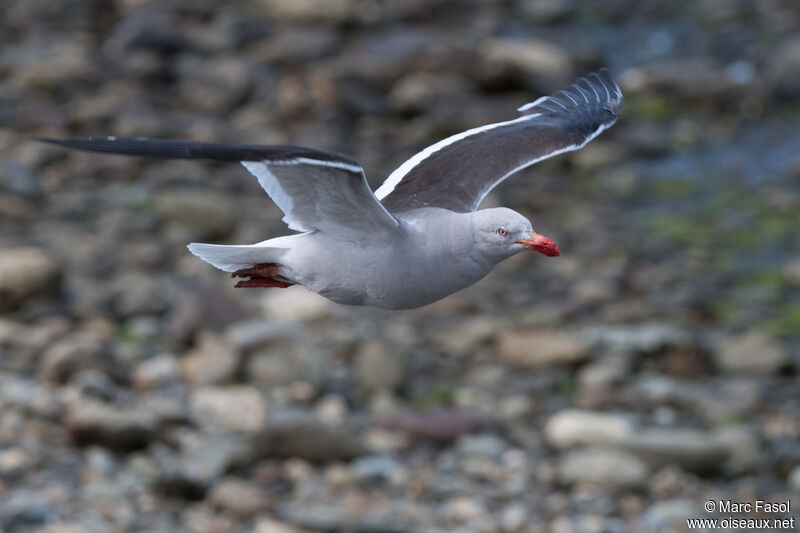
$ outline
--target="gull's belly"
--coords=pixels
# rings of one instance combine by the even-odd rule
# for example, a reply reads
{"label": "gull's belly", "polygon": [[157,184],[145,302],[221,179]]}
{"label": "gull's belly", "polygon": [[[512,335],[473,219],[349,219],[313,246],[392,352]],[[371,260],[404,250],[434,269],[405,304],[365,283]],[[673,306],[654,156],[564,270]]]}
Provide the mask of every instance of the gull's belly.
{"label": "gull's belly", "polygon": [[435,254],[420,254],[414,244],[401,242],[392,245],[364,246],[332,240],[320,234],[314,234],[287,256],[285,264],[286,276],[298,282],[307,288],[335,302],[351,305],[369,305],[393,309],[414,308],[429,304],[470,285],[482,278],[491,270],[491,266],[479,265],[467,257],[447,249],[435,249]]}

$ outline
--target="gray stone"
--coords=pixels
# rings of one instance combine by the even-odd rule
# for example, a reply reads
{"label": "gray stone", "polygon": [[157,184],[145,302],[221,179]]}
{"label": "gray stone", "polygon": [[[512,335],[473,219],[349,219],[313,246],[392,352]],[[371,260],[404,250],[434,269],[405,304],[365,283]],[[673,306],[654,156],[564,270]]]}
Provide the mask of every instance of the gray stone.
{"label": "gray stone", "polygon": [[481,59],[488,64],[510,67],[528,75],[533,74],[563,79],[568,77],[573,69],[573,61],[568,52],[563,48],[553,43],[541,40],[531,39],[514,39],[492,38],[483,43],[479,52]]}
{"label": "gray stone", "polygon": [[23,473],[30,470],[37,462],[35,458],[24,450],[20,448],[8,448],[0,452],[0,475],[9,478]]}
{"label": "gray stone", "polygon": [[13,492],[5,498],[0,509],[0,528],[9,531],[21,531],[28,530],[32,527],[40,525],[55,517],[52,507],[42,494],[28,490],[19,490]]}
{"label": "gray stone", "polygon": [[300,411],[289,411],[282,413],[271,413],[268,426],[257,438],[257,449],[260,454],[266,457],[298,458],[313,462],[321,462],[349,460],[362,454],[365,450],[359,438],[348,425],[333,425],[325,424],[310,414]]}
{"label": "gray stone", "polygon": [[713,433],[713,438],[725,451],[725,457],[724,470],[739,475],[758,471],[764,460],[761,444],[757,433],[753,428],[742,425],[725,427],[717,430]]}
{"label": "gray stone", "polygon": [[217,482],[210,492],[209,499],[214,505],[223,510],[241,517],[249,517],[268,506],[268,502],[265,492],[257,485],[249,481],[240,478],[226,477]]}
{"label": "gray stone", "polygon": [[402,465],[395,457],[388,455],[372,455],[355,459],[350,466],[353,478],[357,480],[366,481],[388,482],[403,475],[404,470]]}
{"label": "gray stone", "polygon": [[[800,287],[800,257],[792,260],[785,266],[784,271],[784,277],[788,283],[796,287]],[[798,160],[797,165],[798,173],[798,177],[800,177],[800,160]]]}
{"label": "gray stone", "polygon": [[214,387],[209,386],[197,388],[193,390],[190,397],[190,408],[193,419],[202,427],[211,430],[220,430],[250,432],[257,432],[264,428],[266,420],[266,402],[261,393],[256,388],[249,386]]}
{"label": "gray stone", "polygon": [[355,362],[357,375],[361,386],[365,389],[371,391],[392,391],[398,389],[404,382],[406,373],[405,368],[405,361],[402,354],[396,352],[389,348],[387,344],[376,341],[372,341],[362,346],[357,352]]}
{"label": "gray stone", "polygon": [[673,499],[655,503],[643,512],[640,519],[640,525],[644,532],[659,533],[657,532],[680,530],[685,527],[687,518],[700,517],[704,517],[706,513],[700,509],[700,507],[696,502],[680,499]]}
{"label": "gray stone", "polygon": [[437,348],[449,355],[464,355],[471,354],[483,347],[496,337],[503,334],[502,324],[490,317],[475,317],[457,321],[453,326],[437,331],[433,340]]}
{"label": "gray stone", "polygon": [[648,467],[636,455],[620,450],[601,448],[573,449],[563,457],[559,466],[559,475],[562,481],[569,484],[585,484],[614,489],[627,489],[643,487],[647,483],[648,473]]}
{"label": "gray stone", "polygon": [[59,279],[58,260],[42,249],[34,248],[7,248],[0,251],[0,311],[14,309],[30,297],[51,292],[56,288]]}
{"label": "gray stone", "polygon": [[49,387],[45,387],[30,379],[13,375],[0,376],[0,399],[2,404],[9,407],[14,407],[23,411],[47,417],[57,416],[61,410],[59,395]]}
{"label": "gray stone", "polygon": [[[241,101],[251,88],[252,81],[250,75],[251,66],[241,58],[227,54],[217,58],[189,55],[180,55],[174,67],[179,77],[178,89],[180,98],[198,111],[211,113],[229,110]],[[206,230],[217,231],[227,231],[228,219],[220,217],[215,223],[219,227],[206,226]]]}
{"label": "gray stone", "polygon": [[194,385],[209,385],[218,384],[232,379],[240,367],[240,354],[222,338],[208,332],[204,332],[199,335],[196,346],[181,358],[180,364],[183,377],[188,382]]}
{"label": "gray stone", "polygon": [[258,0],[273,18],[291,21],[316,20],[330,22],[342,22],[348,20],[355,15],[357,7],[353,0],[333,0],[320,3],[313,0]]}
{"label": "gray stone", "polygon": [[86,369],[78,371],[70,382],[80,394],[88,398],[93,398],[105,401],[112,401],[117,395],[120,389],[116,384],[106,373],[96,369]]}
{"label": "gray stone", "polygon": [[788,363],[788,354],[784,346],[776,339],[758,331],[752,330],[742,335],[730,338],[720,342],[714,351],[714,359],[722,372],[763,375],[770,375],[777,372]]}
{"label": "gray stone", "polygon": [[202,286],[193,288],[191,293],[180,294],[167,317],[165,330],[170,340],[174,345],[179,346],[189,343],[195,336],[197,332],[205,330],[219,332],[231,324],[241,320],[248,315],[242,304],[233,298],[221,287],[207,287]]}
{"label": "gray stone", "polygon": [[659,323],[643,323],[634,325],[607,325],[600,327],[589,327],[578,330],[578,337],[588,343],[614,351],[623,352],[653,353],[666,347],[680,347],[693,345],[694,341],[690,333],[676,326]]}
{"label": "gray stone", "polygon": [[287,322],[312,323],[330,318],[335,314],[336,310],[332,302],[312,292],[299,287],[289,288],[290,289],[266,293],[261,302],[265,315],[278,321]]}
{"label": "gray stone", "polygon": [[253,52],[258,59],[279,63],[293,63],[315,59],[332,53],[341,38],[341,34],[333,29],[317,25],[312,27],[298,26],[278,27],[268,41]]}
{"label": "gray stone", "polygon": [[168,452],[161,457],[162,475],[159,483],[167,492],[195,499],[203,495],[209,486],[234,467],[251,463],[254,459],[254,449],[250,440],[243,439],[241,435],[218,433],[219,434],[204,435],[197,439],[192,440],[182,448],[177,462]]}
{"label": "gray stone", "polygon": [[286,336],[299,336],[304,333],[303,329],[297,325],[265,320],[262,318],[255,318],[234,323],[225,330],[225,340],[235,348],[239,350],[247,352],[268,346],[276,340]]}
{"label": "gray stone", "polygon": [[537,368],[553,366],[568,365],[579,363],[587,359],[589,355],[589,349],[587,344],[577,338],[556,332],[544,330],[539,331],[523,330],[521,331],[509,331],[500,336],[499,354],[502,359],[512,365],[525,368]]}
{"label": "gray stone", "polygon": [[668,465],[676,465],[688,470],[701,473],[712,472],[720,468],[726,460],[727,454],[725,447],[715,440],[712,434],[703,430],[668,428],[646,428],[626,436],[620,446],[636,454],[654,468],[658,468]]}
{"label": "gray stone", "polygon": [[80,524],[72,522],[56,522],[45,525],[41,528],[36,530],[36,533],[89,533],[89,531]]}
{"label": "gray stone", "polygon": [[466,103],[474,88],[467,80],[452,74],[443,74],[423,72],[409,74],[401,78],[392,88],[387,97],[390,107],[395,111],[403,113],[418,113],[434,107],[455,106]]}
{"label": "gray stone", "polygon": [[39,374],[42,380],[57,383],[65,383],[78,371],[85,369],[102,366],[105,353],[103,342],[96,337],[85,333],[80,332],[59,341],[51,346],[43,353],[39,368]]}
{"label": "gray stone", "polygon": [[522,2],[519,4],[522,14],[533,22],[541,24],[542,23],[547,24],[556,22],[564,19],[575,11],[575,4],[574,0],[538,0],[534,2]]}
{"label": "gray stone", "polygon": [[307,530],[299,528],[287,523],[267,518],[261,518],[256,523],[253,530],[253,533],[307,533]]}
{"label": "gray stone", "polygon": [[612,389],[626,378],[630,370],[630,366],[628,358],[622,355],[615,356],[606,356],[582,367],[578,374],[578,381],[581,388],[581,392],[590,394],[600,391],[607,391]]}
{"label": "gray stone", "polygon": [[791,489],[796,491],[800,490],[800,466],[795,466],[790,472],[787,478],[787,483],[790,488]]}
{"label": "gray stone", "polygon": [[170,301],[169,293],[161,283],[151,275],[135,272],[128,272],[116,278],[114,284],[110,289],[112,306],[116,314],[121,317],[128,318],[140,315],[160,315],[169,309]]}
{"label": "gray stone", "polygon": [[180,376],[180,367],[178,361],[173,355],[167,354],[163,354],[139,363],[134,370],[132,380],[134,387],[142,389],[149,389],[171,384],[177,381]]}
{"label": "gray stone", "polygon": [[494,458],[499,458],[508,448],[508,443],[497,435],[491,434],[481,434],[471,435],[467,434],[459,437],[456,444],[456,448],[459,453],[465,455],[471,455],[486,456]]}
{"label": "gray stone", "polygon": [[151,410],[136,408],[119,408],[92,400],[82,400],[71,406],[67,415],[66,425],[71,439],[76,444],[82,446],[94,444],[117,450],[126,451],[142,448],[157,438],[161,425],[161,420]]}
{"label": "gray stone", "polygon": [[621,415],[570,409],[555,413],[546,423],[544,431],[549,443],[559,449],[564,449],[582,445],[614,445],[624,441],[634,433],[636,427],[629,418]]}

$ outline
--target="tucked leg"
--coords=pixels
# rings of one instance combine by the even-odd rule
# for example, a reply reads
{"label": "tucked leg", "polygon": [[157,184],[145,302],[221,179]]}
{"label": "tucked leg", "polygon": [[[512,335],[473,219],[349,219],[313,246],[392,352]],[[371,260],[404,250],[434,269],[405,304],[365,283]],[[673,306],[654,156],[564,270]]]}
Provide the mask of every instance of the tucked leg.
{"label": "tucked leg", "polygon": [[260,287],[267,288],[271,287],[284,288],[291,286],[293,283],[277,280],[272,277],[278,275],[279,271],[280,265],[273,263],[262,263],[246,269],[242,269],[232,273],[232,277],[248,277],[251,279],[244,281],[240,281],[234,286],[238,288],[256,288]]}
{"label": "tucked leg", "polygon": [[255,277],[245,281],[240,281],[234,286],[237,288],[253,288],[262,287],[267,288],[269,287],[286,288],[294,284],[282,281],[281,281],[270,278],[265,278]]}
{"label": "tucked leg", "polygon": [[235,278],[238,277],[247,277],[270,278],[278,273],[279,265],[272,263],[262,263],[246,269],[241,269],[232,273],[231,277]]}

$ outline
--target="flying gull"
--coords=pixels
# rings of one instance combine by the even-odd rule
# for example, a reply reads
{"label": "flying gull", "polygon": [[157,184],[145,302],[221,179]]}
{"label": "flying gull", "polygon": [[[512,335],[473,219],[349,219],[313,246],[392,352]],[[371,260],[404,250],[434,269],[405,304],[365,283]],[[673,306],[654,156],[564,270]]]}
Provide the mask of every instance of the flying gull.
{"label": "flying gull", "polygon": [[535,232],[527,218],[508,208],[477,209],[484,197],[507,177],[526,167],[558,154],[579,149],[616,122],[623,100],[620,88],[605,68],[580,79],[567,88],[518,108],[519,118],[474,128],[454,135],[422,150],[396,169],[374,193],[369,187],[361,165],[347,156],[304,147],[223,144],[172,140],[104,138],[40,140],[70,148],[117,154],[171,158],[239,161],[251,172],[282,211],[288,228],[300,232],[249,245],[188,244],[190,252],[217,268],[244,279],[236,287],[286,287],[299,284],[337,303],[398,309],[422,307],[478,282],[503,260],[529,248],[550,257],[560,255],[556,242]]}

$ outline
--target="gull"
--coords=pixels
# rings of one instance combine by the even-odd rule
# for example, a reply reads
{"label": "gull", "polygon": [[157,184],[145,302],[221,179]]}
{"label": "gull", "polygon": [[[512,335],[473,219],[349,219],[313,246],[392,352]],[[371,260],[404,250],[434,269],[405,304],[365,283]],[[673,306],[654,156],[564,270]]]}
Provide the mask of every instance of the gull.
{"label": "gull", "polygon": [[487,194],[509,176],[542,160],[579,149],[616,122],[623,100],[621,89],[605,68],[577,80],[573,85],[520,107],[518,118],[474,128],[448,137],[422,150],[392,172],[375,192],[370,189],[361,166],[348,156],[310,148],[290,146],[237,145],[176,140],[105,138],[39,140],[65,147],[98,152],[164,158],[199,159],[242,162],[284,214],[283,220],[295,233],[248,245],[188,244],[190,253],[241,280],[237,288],[302,286],[339,304],[376,306],[391,309],[408,309],[427,305],[478,282],[500,262],[524,250],[533,250],[552,257],[560,255],[555,241],[535,232],[529,219],[507,207],[477,209]]}

